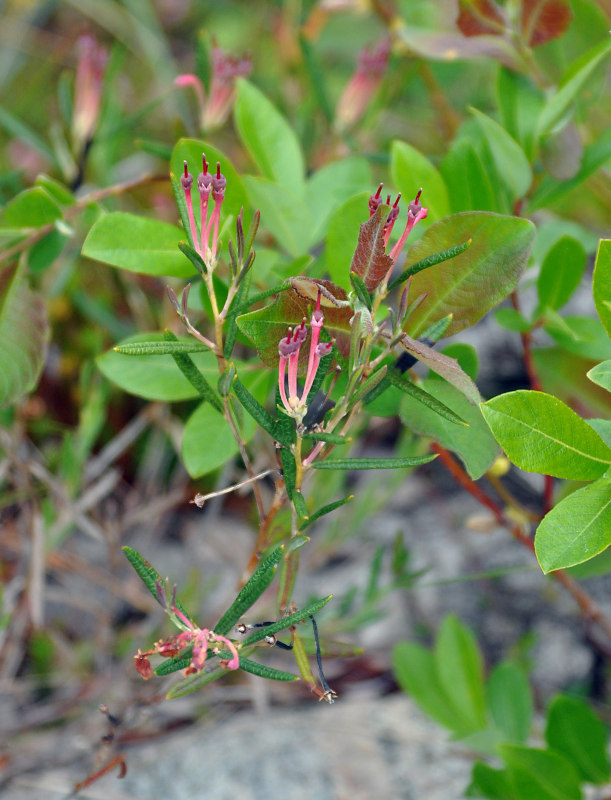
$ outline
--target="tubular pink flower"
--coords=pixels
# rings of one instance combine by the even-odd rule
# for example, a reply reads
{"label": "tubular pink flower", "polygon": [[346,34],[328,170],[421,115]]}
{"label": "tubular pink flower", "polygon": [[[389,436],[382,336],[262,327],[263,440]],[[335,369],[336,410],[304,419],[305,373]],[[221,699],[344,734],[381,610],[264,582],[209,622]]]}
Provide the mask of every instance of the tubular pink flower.
{"label": "tubular pink flower", "polygon": [[369,207],[370,217],[374,214],[377,209],[382,202],[380,195],[384,184],[381,182],[376,193],[370,197],[368,203]]}
{"label": "tubular pink flower", "polygon": [[200,79],[194,74],[181,74],[174,79],[174,85],[181,88],[190,87],[194,89],[198,102],[200,114],[200,118],[203,117],[205,106],[205,92],[204,87]]}
{"label": "tubular pink flower", "polygon": [[[231,670],[235,670],[239,668],[240,665],[239,660],[239,655],[236,647],[233,642],[224,636],[211,633],[211,636],[217,641],[223,642],[232,653],[232,657],[227,664],[227,668]],[[216,647],[212,649],[215,654],[218,654],[220,648]]]}
{"label": "tubular pink flower", "polygon": [[390,235],[394,226],[395,222],[399,215],[399,210],[398,205],[401,198],[401,193],[399,193],[393,205],[390,210],[384,228],[384,244],[386,248]]}
{"label": "tubular pink flower", "polygon": [[191,189],[193,182],[193,177],[188,171],[187,161],[184,161],[184,173],[181,177],[181,185],[184,191],[192,237],[195,249],[201,256],[201,251],[199,245],[197,231],[195,223],[191,193]]}
{"label": "tubular pink flower", "polygon": [[200,194],[200,205],[201,229],[200,233],[201,237],[200,252],[204,255],[207,244],[209,232],[207,219],[208,215],[208,203],[213,181],[212,175],[208,171],[208,165],[204,154],[202,152],[202,162],[203,168],[197,179],[197,187]]}
{"label": "tubular pink flower", "polygon": [[212,243],[210,247],[211,254],[213,259],[216,257],[221,207],[225,194],[225,190],[227,182],[220,170],[220,162],[217,162],[217,172],[212,178],[212,194],[215,204],[213,212],[211,216],[208,231],[208,237],[212,228]]}
{"label": "tubular pink flower", "polygon": [[391,251],[390,256],[394,263],[400,254],[411,231],[418,221],[425,218],[428,214],[428,208],[422,207],[419,201],[422,189],[420,189],[414,201],[409,204],[408,209],[407,221],[406,226],[402,235]]}
{"label": "tubular pink flower", "polygon": [[292,339],[294,349],[289,356],[288,372],[289,394],[289,405],[298,403],[297,388],[297,380],[298,364],[301,345],[307,337],[307,329],[305,325],[305,317],[299,327],[295,328]]}
{"label": "tubular pink flower", "polygon": [[209,638],[210,633],[208,629],[202,629],[195,638],[193,649],[191,666],[197,670],[201,670],[204,666],[206,661]]}

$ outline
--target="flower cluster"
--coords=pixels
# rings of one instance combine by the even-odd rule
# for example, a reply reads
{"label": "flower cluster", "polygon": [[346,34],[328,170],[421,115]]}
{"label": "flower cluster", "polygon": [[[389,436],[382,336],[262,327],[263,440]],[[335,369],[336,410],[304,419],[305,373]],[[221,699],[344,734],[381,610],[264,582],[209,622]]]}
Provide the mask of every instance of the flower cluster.
{"label": "flower cluster", "polygon": [[[304,385],[300,396],[298,392],[297,379],[298,366],[301,347],[307,338],[308,332],[305,319],[293,330],[289,328],[288,335],[279,341],[279,390],[283,405],[289,415],[295,418],[298,423],[302,421],[307,410],[307,399],[316,375],[321,358],[329,354],[333,346],[332,342],[319,342],[320,335],[324,322],[324,317],[321,307],[321,293],[319,290],[316,306],[310,318],[311,336],[307,370]],[[287,362],[288,363],[288,382],[287,380]],[[288,397],[286,392],[287,388],[288,383]]]}
{"label": "flower cluster", "polygon": [[[221,206],[224,199],[227,182],[220,170],[220,162],[217,162],[216,173],[209,173],[208,166],[204,153],[202,155],[202,171],[197,177],[196,186],[200,196],[200,233],[199,237],[195,221],[191,191],[193,183],[193,176],[189,173],[187,162],[184,160],[184,173],[181,177],[181,185],[184,192],[193,243],[196,251],[203,259],[209,269],[213,269],[216,263]],[[210,195],[215,204],[208,220],[209,203]]]}
{"label": "flower cluster", "polygon": [[189,675],[204,669],[209,647],[216,656],[223,649],[229,650],[232,657],[227,661],[221,661],[222,665],[231,670],[239,669],[239,655],[235,645],[231,640],[208,629],[200,629],[176,606],[176,586],[174,586],[171,603],[168,604],[165,589],[159,579],[156,583],[157,596],[160,602],[178,625],[184,629],[182,633],[171,636],[164,640],[157,641],[151,650],[142,653],[139,648],[138,653],[134,656],[136,669],[143,678],[147,679],[151,676],[152,672],[149,656],[157,654],[167,658],[172,658],[178,655],[192,645],[192,656],[190,665],[185,669],[184,674]]}
{"label": "flower cluster", "polygon": [[[422,189],[420,189],[417,194],[414,200],[409,203],[408,208],[406,226],[401,236],[390,252],[389,256],[395,264],[411,231],[418,222],[428,216],[428,208],[421,205],[420,200]],[[384,244],[387,245],[394,225],[399,215],[399,202],[401,198],[401,194],[399,194],[391,207],[391,196],[387,194],[386,203],[390,208],[384,228]],[[384,185],[381,183],[376,193],[369,198],[369,204],[370,218],[374,215],[377,209],[382,203],[381,192]]]}

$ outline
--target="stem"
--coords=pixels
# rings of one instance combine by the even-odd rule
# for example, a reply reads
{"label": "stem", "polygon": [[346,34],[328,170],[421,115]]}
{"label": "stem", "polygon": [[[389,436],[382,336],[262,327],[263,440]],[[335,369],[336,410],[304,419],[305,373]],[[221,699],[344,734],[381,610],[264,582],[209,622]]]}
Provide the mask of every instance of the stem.
{"label": "stem", "polygon": [[[505,527],[516,540],[535,554],[534,540],[516,524],[507,518],[502,508],[470,478],[449,452],[436,443],[432,443],[431,449],[438,454],[441,461],[459,485],[472,495],[482,505],[490,510],[499,524]],[[560,569],[549,573],[551,577],[561,584],[572,596],[576,602],[584,618],[597,624],[611,640],[611,622],[606,617],[600,608],[575,580],[567,574],[565,570]]]}
{"label": "stem", "polygon": [[[147,174],[142,177],[91,192],[79,199],[76,203],[65,210],[63,220],[69,220],[76,216],[92,203],[99,202],[109,197],[120,195],[132,190],[153,182],[169,180],[168,176],[162,175]],[[9,261],[56,229],[56,221],[41,227],[25,238],[0,254],[0,263]]]}
{"label": "stem", "polygon": [[[228,398],[225,397],[223,402],[225,411],[224,415],[234,436],[235,440],[238,445],[240,453],[246,469],[251,479],[257,477],[249,457],[242,437],[233,418]],[[265,513],[260,487],[256,479],[253,483],[253,493],[255,497],[260,522],[264,519]]]}
{"label": "stem", "polygon": [[278,479],[275,484],[275,491],[274,498],[266,516],[260,523],[256,542],[251,555],[239,588],[241,588],[252,574],[259,563],[260,555],[271,544],[271,538],[269,534],[271,526],[277,514],[285,503],[286,499],[285,487],[283,479]]}

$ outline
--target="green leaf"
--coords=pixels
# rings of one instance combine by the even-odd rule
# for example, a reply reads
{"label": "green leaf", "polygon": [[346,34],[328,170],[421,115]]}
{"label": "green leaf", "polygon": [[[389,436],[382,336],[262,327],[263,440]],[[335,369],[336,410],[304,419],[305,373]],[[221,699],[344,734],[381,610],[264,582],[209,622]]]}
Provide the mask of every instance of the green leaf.
{"label": "green leaf", "polygon": [[[243,615],[258,599],[269,586],[274,578],[278,564],[283,556],[284,546],[280,545],[273,550],[259,565],[253,574],[240,591],[236,599],[214,627],[214,632],[220,635],[226,636]],[[262,638],[267,634],[265,629]]]}
{"label": "green leaf", "polygon": [[233,382],[232,388],[244,408],[254,421],[275,439],[289,449],[293,441],[287,438],[283,428],[266,410],[248,390],[236,375],[236,377]]}
{"label": "green leaf", "polygon": [[302,256],[308,249],[312,242],[313,221],[310,211],[303,197],[299,195],[293,185],[286,186],[261,177],[244,176],[244,183],[250,204],[261,211],[261,226],[273,236],[279,247],[295,259]]}
{"label": "green leaf", "polygon": [[63,214],[54,198],[42,187],[38,186],[24,190],[14,197],[4,208],[2,214],[2,224],[14,228],[39,228],[52,223],[62,218]]}
{"label": "green leaf", "polygon": [[427,297],[408,319],[408,332],[415,337],[433,322],[452,312],[454,318],[446,335],[451,335],[475,323],[514,289],[526,263],[535,233],[534,225],[527,220],[483,212],[466,212],[448,217],[430,227],[408,253],[408,266],[430,255],[472,238],[469,249],[453,258],[412,277],[410,292],[416,297],[427,292]]}
{"label": "green leaf", "polygon": [[30,127],[18,117],[5,108],[0,106],[0,125],[11,135],[25,142],[44,156],[48,161],[57,166],[57,157],[55,152],[51,146]]}
{"label": "green leaf", "polygon": [[300,144],[293,130],[286,120],[258,88],[244,79],[238,79],[237,84],[237,96],[235,106],[235,122],[240,138],[260,171],[265,177],[282,185],[290,187],[299,195],[303,193],[305,170],[304,160]]}
{"label": "green leaf", "polygon": [[500,750],[501,756],[508,766],[511,782],[519,800],[582,800],[579,777],[571,763],[555,752],[513,745],[501,745]]}
{"label": "green leaf", "polygon": [[[196,225],[199,219],[200,196],[196,186],[197,175],[202,171],[202,153],[204,153],[209,164],[209,170],[215,172],[217,163],[220,162],[221,170],[227,181],[225,197],[221,207],[220,226],[221,230],[228,217],[236,219],[242,207],[248,209],[248,201],[245,189],[241,179],[227,155],[208,142],[196,139],[182,138],[176,144],[172,152],[170,163],[171,172],[177,181],[183,173],[183,164],[186,159],[190,173],[194,176],[194,182],[192,188],[192,196]],[[189,227],[181,234],[180,239],[184,239]],[[235,236],[235,225],[230,236]],[[180,188],[180,193],[184,198],[184,191]]]}
{"label": "green leaf", "polygon": [[539,117],[538,130],[540,136],[550,132],[560,122],[571,105],[575,100],[586,83],[594,70],[605,58],[611,50],[611,42],[607,38],[594,46],[581,57],[571,64],[559,87],[555,93],[545,105]]}
{"label": "green leaf", "polygon": [[344,505],[348,502],[355,498],[352,494],[340,500],[332,502],[326,505],[309,515],[308,519],[303,522],[300,526],[300,530],[303,531],[318,519]]}
{"label": "green leaf", "polygon": [[26,277],[26,269],[25,258],[18,262],[0,268],[0,408],[11,404],[16,401],[25,393],[33,389],[43,368],[50,334],[45,305],[40,295],[30,289]]}
{"label": "green leaf", "polygon": [[511,331],[524,332],[528,331],[532,329],[532,323],[519,312],[512,308],[500,308],[494,312],[495,319],[499,325]]}
{"label": "green leaf", "polygon": [[440,166],[441,172],[445,180],[452,206],[452,211],[457,212],[472,210],[483,211],[497,211],[497,205],[489,171],[483,163],[472,142],[465,138],[459,138],[454,140]]}
{"label": "green leaf", "polygon": [[478,406],[474,406],[456,389],[444,381],[433,378],[424,381],[422,385],[425,392],[438,403],[442,404],[466,422],[459,426],[445,417],[440,416],[437,410],[421,403],[416,397],[407,396],[402,398],[399,408],[399,414],[402,421],[409,429],[421,435],[431,437],[442,446],[457,454],[463,462],[470,477],[477,480],[490,468],[499,453],[499,447],[484,420]]}
{"label": "green leaf", "polygon": [[545,329],[556,341],[565,350],[581,357],[598,361],[611,357],[611,341],[601,322],[596,317],[568,316],[562,317],[547,309],[545,313],[546,322]]}
{"label": "green leaf", "polygon": [[240,656],[240,669],[256,676],[272,680],[283,681],[293,681],[300,680],[299,676],[295,675],[291,673],[273,668]]}
{"label": "green leaf", "polygon": [[411,265],[389,284],[388,291],[390,291],[398,286],[412,276],[423,270],[447,260],[453,258],[466,250],[472,244],[470,239],[463,243],[427,257]]}
{"label": "green leaf", "polygon": [[469,426],[469,424],[451,409],[419,385],[404,377],[396,370],[390,369],[387,374],[391,384],[429,409],[435,414],[442,417],[452,423],[463,426]]}
{"label": "green leaf", "polygon": [[523,744],[527,742],[531,729],[533,714],[533,704],[531,687],[523,670],[513,663],[506,661],[498,665],[490,674],[487,686],[487,700],[492,718],[497,728],[503,733],[504,739],[507,743],[518,744]]}
{"label": "green leaf", "polygon": [[415,701],[434,719],[460,736],[467,734],[470,730],[469,726],[457,711],[439,678],[435,661],[432,653],[420,645],[410,642],[401,642],[394,647],[392,656],[393,670],[398,683],[402,690],[412,696]]}
{"label": "green leaf", "polygon": [[[306,203],[313,217],[313,228],[311,234],[311,243],[318,243],[327,233],[332,215],[348,200],[359,192],[359,197],[363,197],[363,187],[369,186],[372,181],[370,165],[363,157],[352,156],[329,163],[318,170],[308,179],[306,186]],[[355,234],[362,219],[367,213],[367,199],[360,206],[360,214],[353,227],[353,233]],[[348,264],[357,240],[355,235],[347,259]]]}
{"label": "green leaf", "polygon": [[211,472],[230,461],[238,453],[239,447],[229,426],[222,414],[207,402],[203,402],[188,418],[184,427],[181,448],[181,454],[186,470],[192,478],[198,478]]}
{"label": "green leaf", "polygon": [[611,480],[601,479],[574,492],[560,502],[544,517],[537,530],[535,537],[535,551],[541,567],[544,573],[578,564],[602,552],[611,544]]}
{"label": "green leaf", "polygon": [[[101,372],[111,381],[127,392],[146,399],[170,402],[192,399],[198,397],[198,392],[189,381],[181,374],[174,361],[172,355],[148,355],[135,357],[123,354],[112,349],[97,357],[96,363]],[[193,353],[193,361],[198,369],[203,372],[209,382],[218,380],[218,366],[216,357],[209,351]],[[143,343],[147,348],[151,342],[159,342],[163,340],[162,334],[146,333],[124,339],[117,347],[122,348],[128,345]],[[179,342],[191,343],[191,339],[178,339]]]}
{"label": "green leaf", "polygon": [[403,141],[393,140],[391,147],[391,155],[390,168],[393,184],[400,192],[406,204],[416,197],[419,190],[423,189],[422,204],[429,208],[428,220],[435,221],[450,214],[451,210],[446,186],[442,176],[429,160],[420,151]]}
{"label": "green leaf", "polygon": [[201,671],[195,674],[190,675],[172,686],[166,695],[166,699],[174,699],[191,693],[205,686],[227,674],[228,670],[222,667],[219,667],[206,672]]}
{"label": "green leaf", "polygon": [[316,461],[310,466],[315,469],[365,470],[374,469],[392,469],[409,468],[428,463],[436,458],[436,455],[427,455],[423,456],[418,456],[398,458],[371,458],[367,457],[361,458],[329,459],[320,462]]}
{"label": "green leaf", "polygon": [[149,275],[187,278],[195,275],[194,267],[178,248],[178,244],[184,237],[184,232],[174,225],[124,212],[110,212],[99,218],[90,230],[83,245],[82,254],[86,257],[130,271]]}
{"label": "green leaf", "polygon": [[607,239],[600,241],[595,264],[593,280],[593,289],[594,299],[598,315],[608,334],[611,338],[611,240]]}
{"label": "green leaf", "polygon": [[350,281],[359,301],[370,311],[372,310],[372,298],[368,291],[364,282],[358,274],[351,272],[350,275]]}
{"label": "green leaf", "polygon": [[285,447],[281,448],[279,453],[286,490],[288,496],[292,501],[295,490],[296,478],[296,464],[295,457],[289,448]]}
{"label": "green leaf", "polygon": [[458,618],[453,615],[446,615],[436,640],[434,657],[437,673],[446,693],[451,699],[451,705],[464,720],[470,732],[480,730],[486,727],[486,708],[483,671],[483,660],[472,632],[462,624]]}
{"label": "green leaf", "polygon": [[592,480],[602,475],[611,466],[611,450],[583,419],[558,399],[543,392],[520,390],[498,396],[481,405],[482,412],[495,437],[511,461],[525,471],[541,473],[574,480]]}
{"label": "green leaf", "polygon": [[339,445],[347,444],[352,442],[352,437],[338,434],[328,431],[314,432],[316,431],[307,431],[303,436],[316,441],[321,441]]}
{"label": "green leaf", "polygon": [[587,376],[591,381],[611,392],[611,360],[607,360],[597,365],[588,371]]}
{"label": "green leaf", "polygon": [[501,179],[509,189],[513,200],[516,200],[525,196],[532,182],[532,172],[528,160],[521,147],[504,128],[495,121],[475,108],[469,108],[470,112],[475,118],[487,141],[497,173]]}
{"label": "green leaf", "polygon": [[552,702],[548,710],[545,734],[548,745],[571,761],[579,773],[583,781],[596,784],[608,783],[610,776],[609,757],[607,751],[608,732],[606,727],[600,719],[585,702],[565,695],[559,695]]}
{"label": "green leaf", "polygon": [[183,655],[168,659],[156,667],[154,671],[158,677],[163,677],[181,670],[188,668],[190,665],[193,657],[190,655]]}
{"label": "green leaf", "polygon": [[184,354],[204,352],[210,353],[210,348],[202,343],[192,339],[179,339],[175,337],[173,340],[132,342],[116,345],[112,350],[122,355],[140,356]]}
{"label": "green leaf", "polygon": [[520,143],[531,162],[534,158],[537,121],[544,102],[543,92],[527,77],[515,71],[501,67],[498,73],[497,90],[497,97],[502,125],[515,140]]}
{"label": "green leaf", "polygon": [[351,289],[349,280],[350,264],[357,244],[360,226],[368,214],[368,199],[371,194],[365,190],[349,198],[338,208],[333,213],[329,221],[325,243],[325,263],[326,269],[334,283],[347,290]]}
{"label": "green leaf", "polygon": [[[136,550],[128,546],[123,546],[123,551],[128,560],[153,597],[158,602],[156,586],[157,580],[165,587],[165,582],[151,564]],[[189,616],[180,602],[176,598],[175,607],[184,614],[188,618]]]}
{"label": "green leaf", "polygon": [[[201,397],[210,403],[219,413],[223,413],[223,404],[220,398],[206,379],[196,366],[193,360],[187,353],[181,352],[173,352],[172,356],[176,364],[182,373],[193,386]],[[178,343],[177,337],[167,329],[164,333],[165,340],[169,343]]]}
{"label": "green leaf", "polygon": [[459,342],[455,342],[444,347],[440,352],[447,357],[456,359],[460,367],[474,382],[477,378],[479,366],[477,352],[473,346],[466,343]]}
{"label": "green leaf", "polygon": [[560,308],[568,301],[579,284],[585,269],[587,257],[584,249],[580,242],[567,234],[557,241],[548,252],[542,265],[537,282],[539,301],[542,306],[552,308],[556,310]]}
{"label": "green leaf", "polygon": [[522,800],[522,798],[517,796],[514,791],[510,779],[508,770],[495,769],[480,761],[476,761],[473,766],[472,775],[472,781],[465,793],[465,797],[478,798],[488,798],[488,800]]}
{"label": "green leaf", "polygon": [[257,629],[242,641],[242,646],[247,647],[263,639],[267,636],[273,635],[314,615],[327,604],[333,595],[330,595],[319,600],[310,602],[301,610],[283,617],[270,625]]}

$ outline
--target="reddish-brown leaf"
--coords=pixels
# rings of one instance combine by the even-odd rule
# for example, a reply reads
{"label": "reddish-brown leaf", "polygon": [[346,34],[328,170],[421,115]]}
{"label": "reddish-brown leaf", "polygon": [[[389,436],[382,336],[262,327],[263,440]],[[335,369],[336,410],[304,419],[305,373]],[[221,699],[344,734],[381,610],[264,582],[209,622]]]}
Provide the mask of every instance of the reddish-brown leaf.
{"label": "reddish-brown leaf", "polygon": [[[281,338],[285,337],[289,326],[293,327],[301,323],[304,318],[309,322],[308,309],[313,306],[312,298],[300,296],[292,287],[280,294],[274,303],[262,309],[238,317],[238,326],[242,331],[254,344],[262,361],[269,366],[278,366],[278,344]],[[349,307],[336,307],[330,306],[323,307],[324,319],[324,328],[328,335],[336,340],[336,344],[341,353],[347,356],[349,349],[350,320],[354,311]],[[329,281],[317,281],[339,301],[347,300],[346,292]],[[300,373],[304,372],[307,366],[310,336],[301,347],[300,358]],[[306,284],[301,284],[301,291]]]}
{"label": "reddish-brown leaf", "polygon": [[502,35],[505,29],[505,23],[502,11],[493,0],[459,0],[459,14],[457,20],[457,25],[463,35],[469,37],[487,35]]}
{"label": "reddish-brown leaf", "polygon": [[380,205],[372,217],[360,226],[357,245],[350,266],[350,272],[354,272],[362,278],[368,291],[374,291],[392,266],[393,260],[385,253],[384,236],[384,225],[390,209],[385,205]]}
{"label": "reddish-brown leaf", "polygon": [[522,33],[525,41],[532,46],[537,46],[563,35],[572,21],[573,13],[568,0],[522,0]]}

